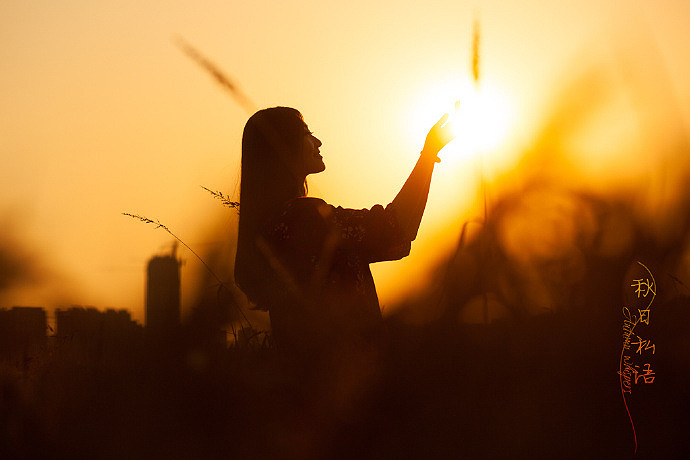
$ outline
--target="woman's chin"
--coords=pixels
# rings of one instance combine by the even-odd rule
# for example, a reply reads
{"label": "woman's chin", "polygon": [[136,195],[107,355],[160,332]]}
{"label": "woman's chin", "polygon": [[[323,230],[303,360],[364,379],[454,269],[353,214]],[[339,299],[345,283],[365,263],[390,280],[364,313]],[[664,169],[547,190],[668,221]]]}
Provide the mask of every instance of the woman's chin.
{"label": "woman's chin", "polygon": [[322,159],[321,161],[315,162],[312,173],[318,173],[323,172],[326,168],[326,166]]}

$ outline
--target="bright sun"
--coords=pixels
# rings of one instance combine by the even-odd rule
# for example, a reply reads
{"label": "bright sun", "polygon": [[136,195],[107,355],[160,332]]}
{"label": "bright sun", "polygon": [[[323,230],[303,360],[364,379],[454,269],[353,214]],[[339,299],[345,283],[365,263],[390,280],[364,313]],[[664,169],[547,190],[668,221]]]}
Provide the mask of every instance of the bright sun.
{"label": "bright sun", "polygon": [[[415,135],[423,140],[427,131],[443,113],[449,113],[453,131],[457,137],[444,150],[441,155],[443,160],[455,163],[485,155],[500,147],[507,137],[512,119],[512,110],[506,97],[492,83],[482,81],[477,89],[470,82],[466,81],[451,81],[445,84],[438,85],[422,94],[414,106],[411,124]],[[455,101],[459,101],[458,110],[454,107]]]}

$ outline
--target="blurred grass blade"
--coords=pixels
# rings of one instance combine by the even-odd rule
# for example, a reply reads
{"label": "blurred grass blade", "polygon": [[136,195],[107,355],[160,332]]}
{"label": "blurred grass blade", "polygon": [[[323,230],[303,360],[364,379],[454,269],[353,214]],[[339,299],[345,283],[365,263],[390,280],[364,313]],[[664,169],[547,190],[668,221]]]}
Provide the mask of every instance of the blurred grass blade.
{"label": "blurred grass blade", "polygon": [[216,81],[231,94],[238,103],[251,115],[257,111],[257,107],[249,97],[241,90],[236,82],[224,72],[214,63],[208,59],[190,44],[180,37],[176,37],[173,41],[178,48],[189,57],[211,74]]}

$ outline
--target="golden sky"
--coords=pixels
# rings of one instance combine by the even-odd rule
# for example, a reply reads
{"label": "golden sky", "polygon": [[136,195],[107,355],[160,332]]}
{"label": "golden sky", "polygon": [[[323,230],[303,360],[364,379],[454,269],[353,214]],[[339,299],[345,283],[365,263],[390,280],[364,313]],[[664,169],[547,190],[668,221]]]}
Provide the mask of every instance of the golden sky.
{"label": "golden sky", "polygon": [[[431,0],[425,2],[383,1],[172,1],[6,0],[0,3],[0,131],[2,163],[0,187],[1,250],[15,250],[36,274],[0,293],[0,307],[35,305],[50,307],[72,304],[127,308],[137,320],[143,320],[145,262],[151,255],[169,250],[171,236],[121,215],[127,211],[158,219],[200,253],[220,243],[210,230],[226,224],[228,235],[235,217],[199,186],[203,186],[237,197],[241,133],[248,114],[174,45],[173,38],[182,36],[230,74],[259,107],[286,105],[298,108],[322,142],[327,171],[311,180],[311,192],[333,204],[360,208],[391,201],[406,178],[423,143],[425,132],[470,79],[472,23],[475,16],[481,21],[481,83],[499,94],[511,115],[501,142],[486,153],[485,168],[499,172],[513,167],[539,127],[550,97],[581,63],[610,62],[616,49],[653,48],[664,64],[663,72],[685,127],[690,117],[690,1],[499,1],[467,2]],[[477,187],[476,160],[450,158],[462,154],[449,148],[435,175],[426,216],[410,259],[374,268],[383,306],[404,293],[398,282],[422,283],[428,260],[455,243],[459,221],[471,214]],[[183,251],[183,282],[200,266],[190,253]],[[631,65],[645,73],[645,59],[633,60]]]}

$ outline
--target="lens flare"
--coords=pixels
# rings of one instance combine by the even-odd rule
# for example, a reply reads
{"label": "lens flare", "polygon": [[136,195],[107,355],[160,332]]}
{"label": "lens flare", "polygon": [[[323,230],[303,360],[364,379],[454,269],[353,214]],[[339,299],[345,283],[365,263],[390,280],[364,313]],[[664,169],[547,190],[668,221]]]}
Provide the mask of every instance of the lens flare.
{"label": "lens flare", "polygon": [[452,120],[452,129],[456,136],[456,142],[463,143],[467,150],[477,153],[497,148],[505,138],[508,130],[510,118],[510,112],[505,98],[501,97],[499,93],[488,87],[481,87],[477,90],[467,91],[462,98]]}

